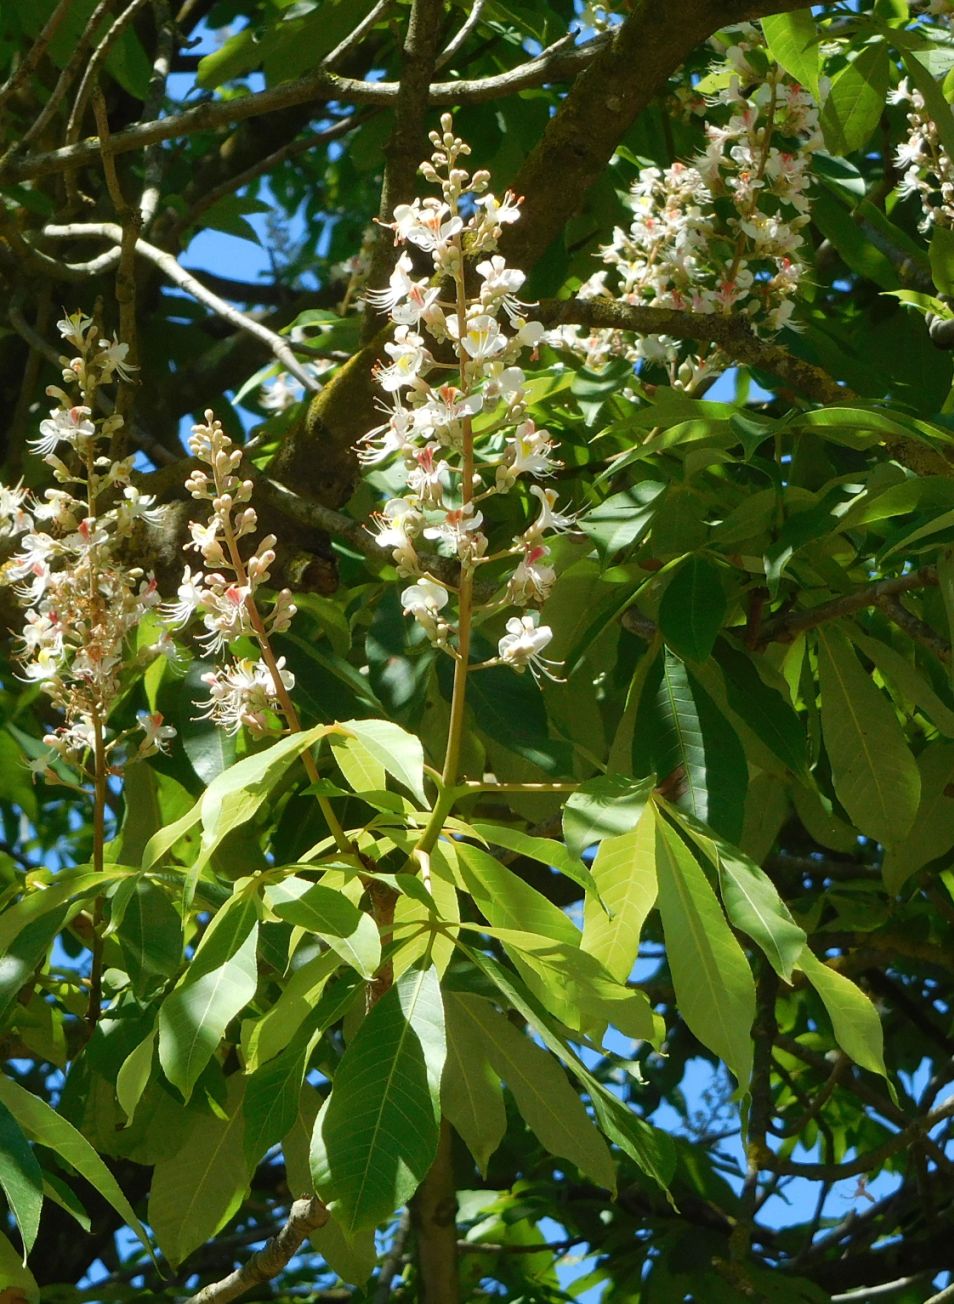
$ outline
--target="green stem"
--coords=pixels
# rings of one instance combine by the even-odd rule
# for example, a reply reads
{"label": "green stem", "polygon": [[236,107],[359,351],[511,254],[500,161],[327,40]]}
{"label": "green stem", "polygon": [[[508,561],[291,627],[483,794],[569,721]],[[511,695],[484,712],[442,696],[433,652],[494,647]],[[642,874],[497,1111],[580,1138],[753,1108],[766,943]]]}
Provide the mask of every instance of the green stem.
{"label": "green stem", "polygon": [[[106,788],[107,771],[102,722],[98,713],[94,711],[92,718],[94,746],[93,840],[92,861],[94,872],[102,873],[104,865]],[[87,1037],[92,1035],[100,1016],[102,1000],[102,962],[103,950],[102,927],[104,904],[100,895],[95,901],[92,924],[92,959],[89,994],[86,1016]]]}

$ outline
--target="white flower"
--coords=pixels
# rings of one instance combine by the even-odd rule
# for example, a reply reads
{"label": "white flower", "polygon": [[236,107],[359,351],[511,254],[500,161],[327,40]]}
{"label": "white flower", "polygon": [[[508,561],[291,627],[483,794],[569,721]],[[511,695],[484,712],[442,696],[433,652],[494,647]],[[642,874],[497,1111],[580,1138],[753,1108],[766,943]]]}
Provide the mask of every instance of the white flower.
{"label": "white flower", "polygon": [[508,620],[506,626],[508,632],[498,642],[498,653],[500,660],[520,672],[529,667],[534,674],[539,672],[554,680],[558,678],[546,667],[560,664],[542,657],[542,652],[551,642],[553,635],[550,627],[539,624],[539,613],[532,612],[520,617],[514,617]]}
{"label": "white flower", "polygon": [[573,528],[577,518],[575,513],[561,513],[554,510],[558,496],[555,490],[544,488],[538,485],[532,485],[529,492],[541,502],[540,513],[537,519],[526,532],[526,536],[537,537],[547,530],[561,533]]}
{"label": "white flower", "polygon": [[438,445],[429,444],[413,454],[414,467],[407,473],[407,484],[413,495],[426,507],[441,507],[443,502],[443,491],[449,480],[449,466],[446,460],[442,459],[435,460],[434,453],[440,450]]}
{"label": "white flower", "polygon": [[92,412],[87,406],[78,405],[67,409],[57,408],[52,410],[49,418],[40,423],[41,438],[27,441],[28,447],[39,456],[45,456],[53,452],[60,442],[66,442],[78,449],[95,434],[95,427],[89,418]]}
{"label": "white flower", "polygon": [[423,628],[432,642],[441,642],[446,636],[447,626],[440,618],[440,613],[448,603],[449,595],[443,587],[425,576],[402,592],[401,601],[405,614],[411,614]]}
{"label": "white flower", "polygon": [[161,609],[164,619],[175,629],[181,628],[188,624],[194,614],[202,605],[206,599],[206,590],[202,587],[203,575],[201,571],[192,576],[191,568],[187,566],[184,571],[183,578],[178,588],[178,602],[163,603]]}
{"label": "white flower", "polygon": [[[244,725],[254,734],[259,735],[269,732],[269,715],[277,712],[279,704],[274,681],[266,663],[262,660],[240,659],[231,665],[202,676],[210,691],[210,702],[196,704],[205,707],[198,718],[209,718],[232,736]],[[284,668],[285,658],[279,658],[277,665],[282,684],[289,693],[294,687],[294,676]]]}
{"label": "white flower", "polygon": [[453,338],[459,338],[462,347],[473,362],[482,362],[493,358],[507,348],[508,339],[503,335],[497,322],[487,314],[479,314],[467,320],[464,333],[459,336],[459,324],[455,313],[447,318],[448,329]]}
{"label": "white flower", "polygon": [[163,716],[160,712],[152,713],[144,711],[137,711],[137,722],[144,733],[144,738],[140,746],[140,754],[147,755],[156,751],[168,753],[170,741],[176,736],[177,730],[172,726],[163,723]]}
{"label": "white flower", "polygon": [[421,336],[413,332],[407,324],[397,328],[394,341],[384,344],[385,351],[393,360],[391,366],[379,368],[376,374],[377,381],[386,392],[393,392],[401,388],[414,385],[419,375],[428,369],[432,361]]}
{"label": "white flower", "polygon": [[508,597],[516,606],[525,606],[531,603],[542,603],[549,595],[556,578],[555,570],[545,563],[545,559],[549,554],[549,549],[541,545],[526,548],[524,556],[516,568],[508,584]]}
{"label": "white flower", "polygon": [[303,395],[303,389],[300,383],[288,373],[282,372],[268,384],[261,387],[259,397],[260,405],[268,411],[277,412],[285,411],[296,403],[300,401]]}
{"label": "white flower", "polygon": [[129,381],[133,379],[133,372],[138,371],[138,367],[126,361],[129,348],[128,343],[121,343],[114,338],[111,342],[103,339],[99,340],[99,351],[96,359],[102,371],[102,380],[107,381],[111,380],[114,374],[118,374],[122,380]]}

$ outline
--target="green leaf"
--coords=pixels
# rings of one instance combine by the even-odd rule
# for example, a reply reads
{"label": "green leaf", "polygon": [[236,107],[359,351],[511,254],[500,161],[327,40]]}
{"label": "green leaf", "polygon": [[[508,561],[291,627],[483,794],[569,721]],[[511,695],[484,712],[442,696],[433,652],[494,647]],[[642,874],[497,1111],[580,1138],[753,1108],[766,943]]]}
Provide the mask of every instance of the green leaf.
{"label": "green leaf", "polygon": [[240,1075],[233,1075],[229,1082],[226,1116],[192,1113],[183,1142],[162,1157],[154,1168],[148,1206],[148,1218],[165,1255],[173,1266],[177,1266],[197,1247],[208,1242],[229,1219],[245,1198],[248,1188],[248,1178],[243,1145],[242,1081]]}
{"label": "green leaf", "polygon": [[753,659],[732,647],[725,639],[719,641],[715,655],[723,674],[727,700],[730,707],[782,763],[795,774],[807,777],[808,761],[806,731],[797,713],[784,696],[764,682]]}
{"label": "green leaf", "polygon": [[449,992],[444,995],[447,1037],[447,1059],[441,1085],[441,1100],[443,1113],[468,1147],[482,1175],[486,1176],[488,1162],[505,1135],[507,1122],[500,1079],[491,1066],[487,1053],[487,1044],[478,1027],[459,1006],[459,995]]}
{"label": "green leaf", "polygon": [[651,765],[663,786],[668,782],[679,793],[676,803],[729,839],[736,842],[741,835],[749,768],[738,735],[682,661],[666,649],[658,691],[638,717],[633,747],[641,768],[645,768],[642,749],[646,747]]}
{"label": "green leaf", "polygon": [[659,624],[665,638],[680,657],[695,661],[703,661],[709,656],[726,616],[727,604],[720,569],[704,557],[693,555],[681,565],[665,590],[659,608]]}
{"label": "green leaf", "polygon": [[908,834],[903,840],[886,851],[882,871],[886,889],[891,894],[897,894],[909,878],[925,865],[948,852],[954,844],[954,801],[949,790],[954,777],[954,743],[937,741],[928,745],[918,756],[917,762],[921,783],[920,802],[915,820]]}
{"label": "green leaf", "polygon": [[[517,675],[509,667],[492,667],[468,679],[468,705],[474,721],[483,735],[537,766],[546,773],[561,775],[561,765],[554,755],[554,745],[548,742],[546,710],[542,694],[529,674]],[[445,677],[441,681],[444,686],[450,681]]]}
{"label": "green leaf", "polygon": [[469,843],[457,842],[454,847],[461,875],[476,904],[490,924],[503,928],[524,929],[577,947],[580,941],[579,930],[562,910],[490,855]]}
{"label": "green leaf", "polygon": [[371,916],[362,911],[340,892],[296,877],[291,877],[266,891],[266,901],[278,917],[319,936],[348,964],[355,968],[366,980],[373,978],[381,962],[381,949],[379,932]]}
{"label": "green leaf", "polygon": [[568,850],[579,857],[587,849],[605,838],[631,831],[638,822],[652,791],[652,781],[648,779],[635,779],[618,774],[606,774],[586,781],[567,799],[563,815],[563,831]]}
{"label": "green leaf", "polygon": [[599,1185],[615,1190],[616,1182],[615,1168],[609,1151],[557,1061],[516,1028],[485,999],[463,993],[448,993],[448,1002],[453,1001],[459,1018],[471,1027],[473,1035],[482,1041],[491,1064],[510,1089],[522,1116],[547,1152],[567,1159]]}
{"label": "green leaf", "polygon": [[243,1104],[245,1157],[250,1171],[254,1169],[269,1148],[283,1139],[294,1124],[298,1113],[302,1084],[315,1033],[307,1025],[282,1053],[262,1066],[248,1078]]}
{"label": "green leaf", "polygon": [[[609,1022],[632,1039],[661,1043],[664,1031],[661,1021],[655,1016],[644,993],[614,979],[597,958],[572,945],[518,929],[494,928],[486,931],[501,941],[530,990],[566,1026],[601,1035]],[[479,925],[464,926],[480,929]]]}
{"label": "green leaf", "polygon": [[890,59],[885,41],[879,39],[864,47],[853,60],[835,76],[820,115],[820,122],[829,151],[836,155],[851,153],[865,145],[876,127],[884,110],[889,86]]}
{"label": "green leaf", "polygon": [[769,53],[786,73],[808,88],[816,101],[820,98],[819,81],[821,66],[818,32],[810,7],[789,13],[762,17],[761,24]]}
{"label": "green leaf", "polygon": [[925,713],[935,727],[948,738],[954,738],[954,711],[944,703],[935,691],[928,680],[909,659],[888,644],[864,634],[854,625],[850,624],[846,628],[848,635],[867,659],[873,663],[887,682],[889,690],[905,699],[905,705],[912,703]]}
{"label": "green leaf", "polygon": [[623,983],[629,977],[636,959],[641,930],[656,899],[654,808],[650,805],[645,807],[636,827],[628,832],[603,840],[593,863],[593,873],[603,907],[591,897],[585,901],[581,948],[601,961],[612,976]]}
{"label": "green leaf", "polygon": [[159,1056],[165,1076],[188,1100],[197,1079],[217,1049],[228,1024],[254,996],[257,985],[256,953],[258,934],[256,902],[237,896],[216,916],[179,984],[163,1003],[159,1012]]}
{"label": "green leaf", "polygon": [[580,522],[580,529],[593,540],[601,556],[605,559],[643,539],[651,526],[658,504],[656,500],[666,487],[665,483],[647,480],[638,483],[624,491],[613,495],[587,513]]}
{"label": "green leaf", "polygon": [[919,804],[920,776],[890,702],[863,671],[846,637],[835,626],[823,626],[818,629],[819,667],[822,730],[831,768],[835,791],[845,811],[861,832],[887,845],[901,841],[910,830]]}
{"label": "green leaf", "polygon": [[283,1049],[293,1037],[304,1020],[314,1008],[321,1011],[325,1027],[336,1021],[350,1002],[358,976],[354,971],[325,991],[325,986],[329,978],[341,965],[340,957],[332,950],[308,960],[292,973],[278,999],[259,1020],[245,1022],[242,1034],[242,1049],[247,1068],[252,1071]]}
{"label": "green leaf", "polygon": [[437,1151],[440,1083],[446,1052],[443,1009],[438,975],[433,968],[407,971],[366,1016],[337,1068],[327,1107],[317,1120],[312,1151],[312,1170],[317,1190],[323,1197],[336,1200],[336,1216],[347,1235],[382,1221],[411,1196],[427,1174]]}
{"label": "green leaf", "polygon": [[935,224],[932,234],[930,248],[930,261],[932,278],[939,293],[950,294],[954,293],[954,230]]}
{"label": "green leaf", "polygon": [[506,825],[482,822],[472,825],[475,832],[490,843],[509,849],[536,861],[556,869],[587,892],[596,892],[596,886],[592,875],[579,858],[571,853],[566,846],[550,838],[535,836]]}
{"label": "green leaf", "polygon": [[386,772],[384,766],[364,743],[356,737],[332,741],[331,749],[346,783],[355,793],[372,792],[384,790],[386,786]]}
{"label": "green leaf", "polygon": [[140,995],[177,971],[182,955],[182,925],[180,917],[163,887],[140,878],[128,901],[117,934],[123,956],[134,990]]}
{"label": "green leaf", "polygon": [[880,1075],[888,1080],[883,1058],[883,1030],[877,1010],[869,998],[851,981],[825,964],[805,946],[797,966],[816,990],[824,1005],[832,1022],[835,1038],[842,1050],[861,1067]]}
{"label": "green leaf", "polygon": [[360,1287],[365,1285],[378,1264],[378,1253],[374,1227],[359,1229],[353,1236],[348,1236],[336,1218],[332,1208],[332,1215],[322,1227],[310,1233],[309,1240],[330,1268],[344,1281]]}
{"label": "green leaf", "polygon": [[119,1070],[116,1080],[116,1094],[119,1105],[127,1117],[127,1123],[131,1122],[139,1101],[151,1077],[154,1055],[155,1041],[159,1030],[154,1027],[126,1058]]}
{"label": "green leaf", "polygon": [[690,817],[667,806],[668,815],[678,827],[682,828],[717,869],[722,900],[731,923],[758,944],[774,969],[783,980],[790,983],[792,972],[806,942],[806,933],[794,920],[772,881],[763,869],[737,848],[732,846]]}
{"label": "green leaf", "polygon": [[351,720],[342,723],[338,728],[356,737],[372,757],[398,782],[406,786],[424,808],[428,807],[423,787],[423,750],[420,740],[391,722],[382,720]]}
{"label": "green leaf", "polygon": [[508,1004],[520,1013],[553,1055],[564,1062],[589,1095],[607,1134],[665,1191],[675,1169],[675,1150],[669,1137],[640,1118],[588,1070],[575,1052],[554,1029],[551,1015],[495,958],[481,951],[463,947],[473,964],[491,980]]}
{"label": "green leaf", "polygon": [[746,957],[731,931],[715,895],[699,865],[674,829],[662,819],[656,820],[656,856],[660,912],[679,1013],[698,1040],[722,1058],[736,1078],[742,1091],[747,1089],[752,1065],[751,1029],[755,1013],[754,984]]}
{"label": "green leaf", "polygon": [[83,1135],[46,1102],[7,1078],[0,1076],[0,1098],[32,1141],[54,1151],[86,1179],[133,1230],[151,1256],[152,1249],[145,1231],[110,1170]]}
{"label": "green leaf", "polygon": [[0,1184],[12,1214],[16,1220],[24,1247],[24,1263],[36,1239],[43,1200],[43,1175],[39,1164],[21,1128],[7,1107],[0,1102]]}

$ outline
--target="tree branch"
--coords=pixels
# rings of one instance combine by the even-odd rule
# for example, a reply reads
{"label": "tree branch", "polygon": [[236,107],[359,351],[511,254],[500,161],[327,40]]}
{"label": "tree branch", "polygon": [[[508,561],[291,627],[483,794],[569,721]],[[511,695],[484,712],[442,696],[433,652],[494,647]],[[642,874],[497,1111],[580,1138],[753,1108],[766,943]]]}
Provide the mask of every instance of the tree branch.
{"label": "tree branch", "polygon": [[417,1257],[422,1289],[421,1304],[457,1304],[460,1289],[458,1264],[456,1219],[457,1203],[452,1157],[452,1131],[447,1119],[442,1119],[437,1156],[426,1178],[411,1201],[412,1225],[416,1234]]}
{"label": "tree branch", "polygon": [[[290,374],[294,375],[308,390],[314,392],[318,387],[314,377],[299,364],[287,341],[267,327],[251,318],[220,298],[180,266],[173,255],[140,238],[136,242],[136,252],[154,264],[168,279],[237,328],[261,341]],[[123,229],[116,223],[72,223],[64,225],[48,224],[44,229],[44,234],[53,238],[104,238],[119,246],[123,242]]]}
{"label": "tree branch", "polygon": [[936,566],[929,565],[904,575],[871,583],[849,593],[807,609],[789,612],[765,623],[755,646],[763,647],[772,642],[791,642],[798,634],[828,621],[840,618],[867,607],[878,606],[885,600],[906,592],[936,586],[938,582]]}
{"label": "tree branch", "polygon": [[272,1279],[286,1267],[308,1235],[326,1224],[330,1215],[326,1207],[318,1197],[298,1199],[292,1204],[288,1219],[279,1232],[259,1251],[254,1254],[245,1265],[218,1282],[205,1287],[189,1298],[185,1304],[228,1304],[254,1287]]}
{"label": "tree branch", "polygon": [[[401,83],[364,81],[320,70],[259,93],[228,100],[210,100],[177,114],[137,124],[115,135],[112,140],[114,154],[138,150],[158,142],[211,130],[298,105],[336,101],[355,104],[386,105],[397,99]],[[576,76],[606,43],[605,36],[598,36],[580,47],[534,58],[514,69],[483,78],[436,83],[429,87],[428,104],[449,107],[463,103],[477,103]],[[88,163],[100,152],[101,142],[95,138],[30,157],[5,159],[0,166],[0,178],[19,181],[53,174]]]}

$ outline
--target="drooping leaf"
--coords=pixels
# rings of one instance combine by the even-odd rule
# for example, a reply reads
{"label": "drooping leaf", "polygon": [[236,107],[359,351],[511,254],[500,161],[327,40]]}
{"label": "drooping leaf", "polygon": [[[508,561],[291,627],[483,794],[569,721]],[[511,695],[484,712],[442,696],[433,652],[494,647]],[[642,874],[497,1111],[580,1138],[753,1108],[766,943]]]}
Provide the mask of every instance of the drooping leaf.
{"label": "drooping leaf", "polygon": [[920,793],[920,775],[890,702],[863,671],[846,637],[833,626],[821,626],[818,635],[822,729],[836,793],[847,814],[864,834],[886,844],[898,843],[909,832],[917,811]]}
{"label": "drooping leaf", "polygon": [[663,819],[657,819],[656,864],[659,888],[659,902],[668,959],[680,1014],[699,1041],[721,1057],[735,1076],[742,1090],[747,1087],[752,1065],[751,1030],[755,1012],[754,982],[746,957],[732,933],[714,893],[701,868],[673,828]]}
{"label": "drooping leaf", "polygon": [[728,917],[732,924],[757,943],[778,975],[788,983],[806,941],[805,931],[796,923],[769,876],[744,853],[716,835],[686,814],[667,807],[668,815],[676,825],[683,828],[718,871],[720,892]]}
{"label": "drooping leaf", "polygon": [[24,1247],[24,1263],[37,1237],[43,1200],[43,1177],[41,1169],[23,1131],[6,1105],[0,1102],[0,1186],[18,1226]]}
{"label": "drooping leaf", "polygon": [[478,822],[472,826],[477,833],[491,843],[512,850],[556,869],[588,892],[596,892],[596,886],[592,875],[579,858],[571,853],[567,847],[551,838],[535,836],[507,825]]}
{"label": "drooping leaf", "polygon": [[885,886],[891,894],[898,893],[909,878],[925,865],[945,854],[954,844],[954,798],[951,794],[951,784],[954,780],[954,743],[937,741],[928,745],[917,758],[921,784],[920,801],[915,819],[907,836],[886,851],[882,868]]}
{"label": "drooping leaf", "polygon": [[242,1075],[232,1075],[224,1117],[194,1114],[182,1143],[160,1159],[154,1169],[148,1204],[148,1218],[165,1255],[177,1267],[194,1249],[210,1240],[232,1215],[244,1199],[249,1186],[243,1146]]}
{"label": "drooping leaf", "polygon": [[163,1003],[159,1013],[159,1058],[166,1076],[188,1101],[197,1079],[218,1047],[227,1025],[246,1005],[256,991],[258,926],[255,903],[246,898],[234,899],[217,917],[179,984]]}
{"label": "drooping leaf", "polygon": [[447,1059],[441,1086],[441,1100],[443,1113],[468,1147],[482,1174],[486,1177],[487,1165],[503,1138],[507,1123],[500,1079],[490,1064],[486,1043],[477,1026],[459,1006],[460,996],[452,991],[444,994],[447,1037]]}
{"label": "drooping leaf", "polygon": [[836,1041],[843,1051],[859,1065],[888,1079],[883,1057],[883,1031],[879,1015],[871,1000],[848,978],[826,965],[806,946],[803,950],[797,966],[816,990],[831,1019]]}
{"label": "drooping leaf", "polygon": [[797,81],[808,87],[815,99],[819,99],[819,78],[821,64],[817,29],[809,7],[789,13],[770,15],[762,18],[761,25],[770,54],[787,73]]}
{"label": "drooping leaf", "polygon": [[666,588],[659,606],[659,623],[666,641],[678,655],[692,661],[703,661],[709,656],[726,615],[727,602],[719,568],[704,556],[693,555],[683,562]]}
{"label": "drooping leaf", "polygon": [[655,846],[654,809],[647,804],[634,830],[603,840],[592,865],[602,906],[590,896],[585,903],[582,949],[598,958],[616,979],[623,982],[628,978],[635,962],[642,927],[656,899]]}
{"label": "drooping leaf", "polygon": [[835,155],[851,153],[865,145],[877,125],[883,111],[889,86],[889,58],[887,45],[880,39],[865,46],[852,61],[833,78],[828,95],[822,107],[820,122],[828,148]]}
{"label": "drooping leaf", "polygon": [[119,1105],[127,1117],[127,1122],[131,1122],[137,1106],[150,1079],[158,1030],[155,1026],[123,1062],[116,1079],[116,1094]]}
{"label": "drooping leaf", "polygon": [[652,785],[650,780],[634,779],[623,775],[607,774],[585,781],[568,799],[564,808],[563,829],[567,847],[575,855],[580,856],[589,847],[605,838],[631,831],[635,827],[650,796]]}
{"label": "drooping leaf", "polygon": [[329,1102],[317,1121],[312,1150],[312,1170],[316,1187],[324,1199],[335,1199],[337,1220],[348,1235],[383,1220],[410,1197],[427,1173],[437,1150],[440,1082],[446,1051],[443,1010],[439,982],[434,969],[409,970],[384,994],[364,1020],[337,1069]]}
{"label": "drooping leaf", "polygon": [[54,1151],[90,1183],[133,1230],[151,1255],[153,1251],[144,1229],[109,1168],[82,1134],[46,1102],[7,1078],[0,1075],[0,1098],[32,1141]]}
{"label": "drooping leaf", "polygon": [[141,879],[137,884],[126,905],[117,935],[130,978],[137,993],[142,994],[151,987],[174,974],[179,965],[182,952],[182,923],[178,912],[164,889],[157,884]]}
{"label": "drooping leaf", "polygon": [[579,945],[580,933],[568,916],[539,892],[486,852],[468,843],[460,842],[454,848],[462,877],[480,910],[491,924],[499,927],[525,929],[575,946]]}
{"label": "drooping leaf", "polygon": [[350,720],[343,723],[340,727],[359,741],[370,755],[398,782],[404,785],[424,807],[428,805],[423,787],[423,750],[419,739],[390,721],[378,720]]}
{"label": "drooping leaf", "polygon": [[557,1061],[536,1045],[482,998],[463,993],[447,994],[455,1004],[458,1017],[471,1025],[474,1035],[482,1040],[493,1068],[508,1085],[526,1122],[548,1152],[568,1159],[600,1185],[615,1189],[615,1172],[610,1154]]}
{"label": "drooping leaf", "polygon": [[726,640],[719,640],[715,655],[723,674],[728,704],[779,760],[796,774],[806,776],[808,764],[806,732],[795,710],[780,692],[773,689],[762,679],[752,659],[729,645]]}

